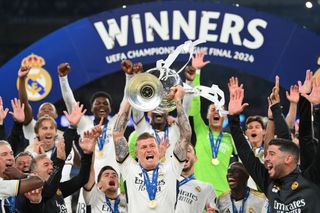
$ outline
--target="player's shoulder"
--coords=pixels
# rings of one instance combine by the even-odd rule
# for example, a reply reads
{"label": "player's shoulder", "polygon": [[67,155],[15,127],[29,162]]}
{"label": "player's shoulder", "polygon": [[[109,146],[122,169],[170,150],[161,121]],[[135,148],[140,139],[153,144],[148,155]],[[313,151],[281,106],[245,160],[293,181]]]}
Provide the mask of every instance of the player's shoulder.
{"label": "player's shoulder", "polygon": [[230,191],[227,191],[223,193],[218,197],[218,200],[222,200],[230,196]]}
{"label": "player's shoulder", "polygon": [[257,198],[266,199],[266,198],[265,194],[256,190],[252,189],[250,189],[250,194]]}

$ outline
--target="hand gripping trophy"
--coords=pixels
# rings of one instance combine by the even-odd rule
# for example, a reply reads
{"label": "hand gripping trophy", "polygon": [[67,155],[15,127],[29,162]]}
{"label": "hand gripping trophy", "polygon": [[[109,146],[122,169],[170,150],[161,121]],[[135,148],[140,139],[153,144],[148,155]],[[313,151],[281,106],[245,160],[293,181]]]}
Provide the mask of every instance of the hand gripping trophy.
{"label": "hand gripping trophy", "polygon": [[[214,84],[210,87],[200,85],[193,88],[188,85],[183,83],[179,75],[179,74],[187,65],[192,57],[194,50],[197,45],[206,42],[201,40],[193,41],[187,41],[179,46],[168,56],[166,60],[158,60],[156,63],[156,67],[150,69],[143,73],[137,74],[129,81],[125,94],[132,106],[138,110],[146,112],[149,111],[167,111],[169,112],[175,109],[175,103],[170,94],[170,88],[177,85],[184,85],[185,93],[203,97],[213,102],[221,114],[228,114],[222,108],[225,102],[224,93],[218,86]],[[176,71],[169,68],[172,64],[181,53],[189,53],[189,59],[179,71]]]}

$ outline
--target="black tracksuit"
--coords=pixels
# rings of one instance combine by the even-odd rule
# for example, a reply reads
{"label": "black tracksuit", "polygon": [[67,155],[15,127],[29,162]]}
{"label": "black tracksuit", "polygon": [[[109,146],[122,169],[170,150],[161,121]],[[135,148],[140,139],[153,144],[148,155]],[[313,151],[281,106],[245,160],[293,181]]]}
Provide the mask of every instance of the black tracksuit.
{"label": "black tracksuit", "polygon": [[[57,158],[55,152],[51,158],[54,164],[54,169],[48,180],[44,184],[42,192],[42,200],[40,204],[31,204],[29,200],[22,195],[18,197],[17,201],[17,205],[18,209],[22,212],[31,213],[63,213],[67,212],[67,210],[64,202],[64,198],[72,194],[78,190],[84,185],[85,185],[89,178],[91,164],[92,158],[92,154],[83,154],[81,158],[81,164],[80,171],[78,175],[69,180],[64,182],[60,182],[62,171],[65,161]],[[72,147],[72,143],[76,136],[76,130],[72,129],[67,129],[64,134],[65,142],[66,156],[68,156],[70,152]]]}
{"label": "black tracksuit", "polygon": [[243,134],[241,127],[240,128],[239,116],[235,115],[231,116],[229,115],[228,117],[232,136],[236,146],[239,156],[250,175],[259,187],[269,199],[271,213],[278,213],[315,212],[315,213],[320,211],[320,186],[319,182],[314,181],[314,176],[320,177],[320,164],[316,163],[320,161],[320,151],[319,149],[311,165],[303,172],[298,168],[288,175],[279,179],[271,179],[266,168],[260,163],[259,159],[254,156],[246,139]]}

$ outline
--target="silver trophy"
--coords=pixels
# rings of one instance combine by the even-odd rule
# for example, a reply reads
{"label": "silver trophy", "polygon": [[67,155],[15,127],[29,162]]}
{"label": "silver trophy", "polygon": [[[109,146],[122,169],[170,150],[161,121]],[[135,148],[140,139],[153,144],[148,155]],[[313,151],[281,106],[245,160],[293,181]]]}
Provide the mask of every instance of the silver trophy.
{"label": "silver trophy", "polygon": [[[134,75],[129,81],[126,89],[125,94],[132,107],[140,111],[154,111],[161,112],[165,111],[169,112],[175,109],[176,104],[169,94],[171,88],[177,85],[183,85],[187,94],[199,95],[209,100],[215,104],[218,110],[220,109],[221,113],[227,113],[223,111],[224,99],[224,93],[217,85],[213,85],[210,87],[203,86],[191,87],[183,83],[179,75],[179,74],[189,62],[194,52],[195,46],[205,42],[205,41],[199,40],[193,41],[188,41],[178,47],[169,55],[165,61],[161,60],[158,60],[155,68],[150,69],[143,73]],[[170,69],[170,67],[180,53],[189,53],[189,59],[181,69],[177,71]]]}

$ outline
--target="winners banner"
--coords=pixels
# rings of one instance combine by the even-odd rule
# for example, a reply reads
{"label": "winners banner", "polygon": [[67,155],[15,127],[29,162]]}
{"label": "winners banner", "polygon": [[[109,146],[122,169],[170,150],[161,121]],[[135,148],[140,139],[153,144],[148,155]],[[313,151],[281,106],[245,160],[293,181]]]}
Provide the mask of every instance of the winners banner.
{"label": "winners banner", "polygon": [[[164,59],[178,46],[188,40],[202,39],[207,42],[196,47],[205,52],[205,59],[214,63],[241,70],[268,80],[273,81],[276,74],[281,75],[281,84],[286,87],[300,79],[304,79],[305,70],[309,68],[315,70],[316,66],[316,61],[320,51],[320,38],[314,33],[300,27],[295,24],[268,14],[250,9],[228,5],[199,2],[166,2],[145,3],[103,12],[80,20],[62,28],[45,37],[24,50],[0,68],[0,86],[5,105],[9,107],[9,100],[17,96],[17,72],[23,62],[36,67],[27,77],[27,89],[30,100],[34,102],[34,107],[38,106],[45,101],[54,102],[61,98],[57,67],[60,63],[67,62],[71,64],[72,72],[68,78],[73,90],[85,85],[98,78],[119,71],[121,60],[127,59],[145,64],[155,63],[158,59]],[[178,56],[177,61],[186,62],[188,54]]]}

